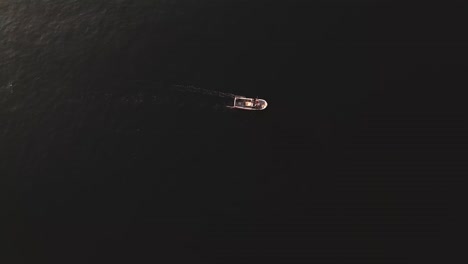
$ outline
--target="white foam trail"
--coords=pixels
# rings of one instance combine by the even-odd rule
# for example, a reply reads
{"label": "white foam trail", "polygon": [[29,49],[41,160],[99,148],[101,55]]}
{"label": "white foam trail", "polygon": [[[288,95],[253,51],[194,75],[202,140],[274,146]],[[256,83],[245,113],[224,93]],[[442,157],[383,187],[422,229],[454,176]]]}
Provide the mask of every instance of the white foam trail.
{"label": "white foam trail", "polygon": [[190,92],[203,94],[208,95],[215,96],[223,98],[234,98],[236,95],[230,93],[226,93],[218,91],[213,90],[209,90],[197,87],[190,85],[173,85],[174,88],[179,91],[186,92]]}

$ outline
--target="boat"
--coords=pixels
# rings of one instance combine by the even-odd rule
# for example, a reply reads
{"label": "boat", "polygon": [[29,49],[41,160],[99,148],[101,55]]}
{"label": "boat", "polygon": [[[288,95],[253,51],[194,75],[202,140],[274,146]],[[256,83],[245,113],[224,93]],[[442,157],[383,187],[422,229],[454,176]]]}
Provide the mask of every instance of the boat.
{"label": "boat", "polygon": [[231,106],[227,106],[230,108],[246,110],[263,110],[266,108],[268,104],[267,104],[266,100],[255,98],[249,98],[241,96],[235,96],[233,101],[233,105]]}

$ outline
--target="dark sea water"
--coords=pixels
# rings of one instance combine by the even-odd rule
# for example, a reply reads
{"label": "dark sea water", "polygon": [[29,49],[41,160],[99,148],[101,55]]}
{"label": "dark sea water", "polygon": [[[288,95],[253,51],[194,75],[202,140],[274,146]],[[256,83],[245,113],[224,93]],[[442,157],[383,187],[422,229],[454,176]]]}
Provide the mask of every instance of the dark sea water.
{"label": "dark sea water", "polygon": [[[461,184],[467,172],[467,122],[465,98],[460,91],[465,85],[467,39],[462,26],[466,20],[461,4],[421,4],[392,1],[156,1],[118,0],[86,1],[8,0],[0,2],[0,194],[5,231],[0,237],[6,242],[0,263],[400,263],[452,262],[461,256],[462,247],[456,243],[462,208]],[[265,111],[238,111],[225,108],[230,98],[216,96],[216,92],[263,98],[270,104]],[[199,89],[174,89],[179,83]]]}

